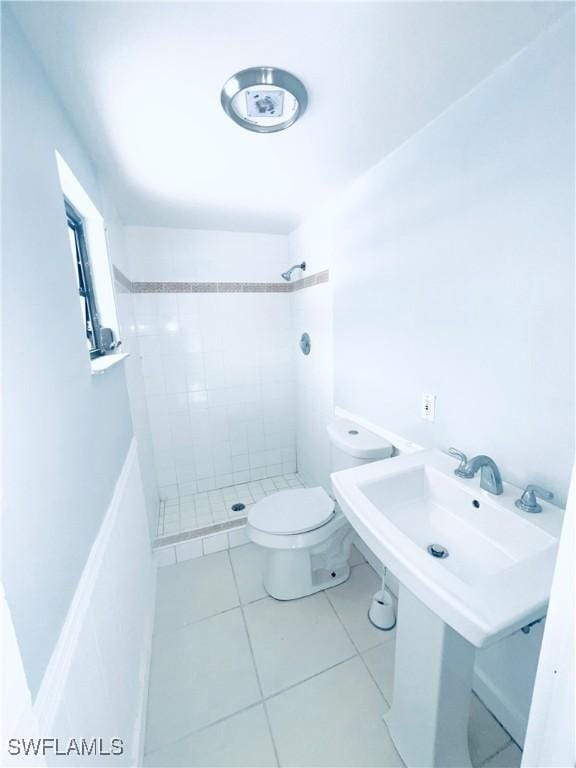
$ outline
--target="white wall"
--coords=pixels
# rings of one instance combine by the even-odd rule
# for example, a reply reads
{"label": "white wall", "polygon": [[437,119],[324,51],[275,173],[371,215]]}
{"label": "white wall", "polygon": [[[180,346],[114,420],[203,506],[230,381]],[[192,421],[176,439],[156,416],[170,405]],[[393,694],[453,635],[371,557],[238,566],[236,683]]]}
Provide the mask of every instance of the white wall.
{"label": "white wall", "polygon": [[[116,283],[115,293],[122,344],[121,351],[130,354],[124,364],[134,433],[137,439],[138,454],[151,539],[154,535],[159,499],[159,491],[144,384],[141,353],[136,321],[134,296]],[[114,256],[115,266],[119,268],[126,277],[130,274],[130,264],[125,242],[125,229],[106,197],[103,202],[103,210],[111,252]]]}
{"label": "white wall", "polygon": [[3,89],[3,191],[2,202],[3,298],[3,378],[4,454],[3,578],[30,689],[35,695],[54,647],[92,543],[101,524],[132,435],[125,375],[121,365],[102,376],[92,376],[78,300],[77,286],[56,164],[55,149],[63,156],[97,206],[101,204],[95,172],[67,118],[9,11],[2,7]]}
{"label": "white wall", "polygon": [[[27,701],[26,682],[14,674],[20,664],[18,648],[13,644],[3,650],[11,671],[7,719],[4,723],[2,746],[2,765],[40,764],[77,766],[86,764],[141,765],[154,607],[155,568],[150,549],[136,446],[135,441],[129,450],[101,527],[96,536],[73,598],[72,604],[33,707]],[[67,759],[47,751],[45,759],[36,761],[7,755],[8,739],[28,739],[35,737],[59,739],[59,750],[66,752],[71,739],[102,739],[104,748],[110,749],[112,739],[122,739],[124,753],[111,757],[79,757],[72,752]]]}
{"label": "white wall", "polygon": [[[357,181],[324,211],[308,219],[293,238],[298,254],[316,250],[330,265],[334,299],[335,404],[420,444],[444,448],[454,445],[470,454],[485,452],[495,457],[506,479],[519,485],[537,481],[555,492],[559,504],[565,501],[573,455],[574,420],[573,121],[573,19],[571,13],[491,77]],[[479,655],[476,682],[487,702],[519,740],[523,739],[542,630],[538,628],[527,636],[519,635]],[[420,397],[425,392],[438,394],[436,423],[419,420]]]}
{"label": "white wall", "polygon": [[[53,684],[48,692],[49,697],[57,696],[53,710],[48,717],[43,732],[64,739],[97,735],[105,739],[120,738],[124,741],[124,754],[116,758],[104,758],[104,762],[119,765],[140,765],[142,756],[154,610],[155,568],[150,549],[141,478],[135,442],[128,454],[113,498],[81,583],[75,622],[81,617],[80,625],[69,633],[72,637],[78,632],[71,648],[61,639],[65,651],[62,658],[63,664],[56,666]],[[60,765],[63,758],[53,758],[47,764]],[[39,707],[39,719],[42,724],[43,710]],[[71,758],[70,765],[77,765],[78,761]],[[94,762],[94,758],[89,758],[85,762]]]}
{"label": "white wall", "polygon": [[[571,15],[354,184],[336,216],[334,264],[336,403],[421,444],[446,448],[451,444],[470,454],[487,453],[497,461],[506,479],[521,486],[534,481],[554,491],[560,504],[565,502],[574,447],[574,336],[573,43]],[[434,425],[419,419],[422,393],[437,393],[437,418]]]}
{"label": "white wall", "polygon": [[215,281],[230,282],[241,281],[276,282],[280,280],[280,273],[289,267],[288,237],[281,235],[152,227],[126,227],[126,237],[132,272],[130,278],[135,281],[163,281],[208,282]]}
{"label": "white wall", "polygon": [[[291,337],[290,294],[266,293],[150,293],[133,295],[156,468],[161,496],[166,498],[295,471],[294,394]],[[127,227],[126,235],[133,281],[228,282],[278,282],[280,274],[289,264],[287,240],[284,236]]]}
{"label": "white wall", "polygon": [[[296,432],[298,472],[308,486],[322,485],[330,494],[330,449],[326,433],[326,425],[334,416],[333,388],[334,382],[333,353],[332,286],[327,282],[295,292],[291,296],[293,319],[293,336],[292,345],[296,378]],[[316,242],[314,235],[320,230],[316,216],[313,221],[303,225],[290,236],[290,260],[295,263],[305,260],[307,264],[307,275],[321,272],[329,267],[328,256],[331,252],[331,243],[324,238],[322,242]],[[309,333],[311,340],[311,352],[307,357],[301,353],[298,342],[303,332]]]}

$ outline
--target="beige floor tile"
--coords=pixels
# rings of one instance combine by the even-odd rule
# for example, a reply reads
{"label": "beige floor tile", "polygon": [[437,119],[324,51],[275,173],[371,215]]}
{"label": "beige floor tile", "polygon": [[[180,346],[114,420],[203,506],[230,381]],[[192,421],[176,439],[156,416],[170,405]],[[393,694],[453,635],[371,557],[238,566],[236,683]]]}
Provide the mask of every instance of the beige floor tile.
{"label": "beige floor tile", "polygon": [[354,655],[355,650],[323,593],[316,594],[299,600],[282,602],[267,598],[246,606],[244,610],[264,695],[276,693]]}
{"label": "beige floor tile", "polygon": [[156,766],[160,768],[190,768],[194,767],[213,768],[219,767],[234,768],[267,768],[277,765],[276,759],[267,721],[262,705],[258,705],[204,729],[177,742],[147,755],[145,761],[145,766]]}
{"label": "beige floor tile", "polygon": [[384,768],[403,765],[392,743],[382,717],[384,702],[377,688],[360,659],[356,657],[268,700],[267,707],[281,766],[351,766],[358,768],[365,766]]}

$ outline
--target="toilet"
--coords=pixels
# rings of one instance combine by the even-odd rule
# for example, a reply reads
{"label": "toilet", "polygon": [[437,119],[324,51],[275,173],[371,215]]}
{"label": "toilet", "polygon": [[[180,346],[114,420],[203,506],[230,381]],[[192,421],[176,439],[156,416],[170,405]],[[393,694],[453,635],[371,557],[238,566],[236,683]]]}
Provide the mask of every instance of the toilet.
{"label": "toilet", "polygon": [[[264,574],[264,586],[269,595],[279,600],[296,599],[344,582],[350,576],[349,556],[354,531],[334,501],[322,487],[281,490],[254,504],[248,515],[246,529],[249,539],[267,552]],[[331,447],[331,470],[336,471],[387,458],[393,454],[393,445],[383,438],[355,423],[345,419],[336,419],[327,426]]]}

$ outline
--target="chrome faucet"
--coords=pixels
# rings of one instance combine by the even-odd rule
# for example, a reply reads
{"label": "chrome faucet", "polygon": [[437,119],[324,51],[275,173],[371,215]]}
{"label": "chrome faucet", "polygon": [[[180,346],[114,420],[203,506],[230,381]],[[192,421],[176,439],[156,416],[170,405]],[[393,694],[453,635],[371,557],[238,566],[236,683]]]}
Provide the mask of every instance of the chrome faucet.
{"label": "chrome faucet", "polygon": [[460,459],[460,464],[454,472],[457,476],[468,479],[473,478],[479,470],[481,471],[480,486],[483,489],[495,495],[499,495],[503,493],[503,488],[501,474],[495,462],[489,456],[483,455],[479,455],[468,460],[466,455],[454,448],[450,448],[448,453]]}

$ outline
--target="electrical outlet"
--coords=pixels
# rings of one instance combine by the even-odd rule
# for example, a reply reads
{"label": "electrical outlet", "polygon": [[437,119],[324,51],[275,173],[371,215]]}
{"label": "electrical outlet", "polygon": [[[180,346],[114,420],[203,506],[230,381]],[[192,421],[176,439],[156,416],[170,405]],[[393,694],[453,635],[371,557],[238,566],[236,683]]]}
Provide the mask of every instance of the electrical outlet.
{"label": "electrical outlet", "polygon": [[432,422],[436,421],[435,420],[436,395],[432,394],[425,394],[422,396],[421,411],[421,418],[428,421]]}

